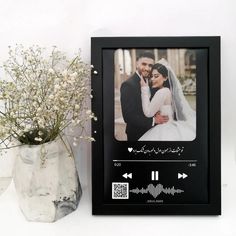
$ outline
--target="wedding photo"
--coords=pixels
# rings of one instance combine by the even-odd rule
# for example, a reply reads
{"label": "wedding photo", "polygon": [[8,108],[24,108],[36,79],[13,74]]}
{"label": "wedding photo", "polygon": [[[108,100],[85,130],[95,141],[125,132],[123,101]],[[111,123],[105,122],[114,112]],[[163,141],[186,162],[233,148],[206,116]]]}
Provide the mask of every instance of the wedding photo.
{"label": "wedding photo", "polygon": [[117,49],[114,54],[114,135],[116,140],[121,141],[193,141],[196,137],[196,49],[163,49],[154,48],[152,49]]}

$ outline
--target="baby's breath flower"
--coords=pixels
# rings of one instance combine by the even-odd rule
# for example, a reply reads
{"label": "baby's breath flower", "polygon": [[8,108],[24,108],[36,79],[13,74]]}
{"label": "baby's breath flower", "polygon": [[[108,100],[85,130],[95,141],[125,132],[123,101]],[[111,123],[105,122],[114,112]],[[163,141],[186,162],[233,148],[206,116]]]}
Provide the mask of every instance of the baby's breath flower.
{"label": "baby's breath flower", "polygon": [[38,133],[39,136],[42,136],[43,134],[42,130],[41,132],[40,130]]}
{"label": "baby's breath flower", "polygon": [[65,81],[62,85],[63,88],[66,88],[68,86],[66,82]]}
{"label": "baby's breath flower", "polygon": [[[45,136],[54,139],[67,128],[70,132],[74,132],[74,127],[77,126],[84,130],[86,121],[92,119],[96,119],[91,110],[87,108],[86,101],[88,97],[92,98],[89,83],[90,68],[82,62],[79,56],[70,60],[61,52],[54,48],[50,57],[46,56],[45,50],[37,46],[26,49],[21,45],[18,45],[16,50],[9,48],[9,59],[5,62],[3,66],[8,77],[4,80],[0,79],[0,112],[5,115],[0,116],[0,143],[7,137],[14,138],[24,138],[19,141],[29,144],[38,144],[38,142],[44,142]],[[92,142],[94,139],[88,136],[84,136],[82,131],[81,136],[73,138],[73,142],[77,144],[82,138]],[[24,60],[24,66],[18,65],[17,60]],[[6,103],[6,107],[1,105]]]}
{"label": "baby's breath flower", "polygon": [[34,140],[37,141],[41,142],[43,139],[40,137],[35,137]]}
{"label": "baby's breath flower", "polygon": [[75,107],[75,109],[80,109],[80,105],[76,104]]}
{"label": "baby's breath flower", "polygon": [[75,78],[75,76],[76,78],[78,74],[79,73],[75,72],[71,74],[70,75],[70,76]]}
{"label": "baby's breath flower", "polygon": [[66,70],[65,69],[62,73],[62,74],[65,78],[68,74],[68,71]]}
{"label": "baby's breath flower", "polygon": [[56,84],[54,88],[56,89],[54,90],[59,90],[60,89],[60,85]]}
{"label": "baby's breath flower", "polygon": [[86,113],[86,114],[90,115],[88,114],[91,114],[91,110],[87,110]]}
{"label": "baby's breath flower", "polygon": [[49,74],[54,74],[55,73],[53,69],[51,67],[48,71]]}

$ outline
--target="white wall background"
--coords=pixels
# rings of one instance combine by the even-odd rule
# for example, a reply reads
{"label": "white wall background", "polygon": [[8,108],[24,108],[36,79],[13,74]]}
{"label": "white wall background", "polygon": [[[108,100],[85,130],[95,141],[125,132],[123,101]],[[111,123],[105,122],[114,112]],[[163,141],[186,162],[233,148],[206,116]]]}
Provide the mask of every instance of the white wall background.
{"label": "white wall background", "polygon": [[233,0],[187,0],[189,1],[179,0],[174,1],[168,0],[148,0],[144,1],[140,0],[133,1],[121,0],[111,1],[105,0],[43,0],[39,1],[31,0],[23,0],[19,1],[9,0],[0,0],[0,64],[7,56],[7,46],[17,43],[21,43],[25,45],[37,44],[48,47],[55,45],[71,54],[81,48],[85,61],[90,62],[90,36],[208,36],[220,35],[222,39],[222,120],[223,144],[229,145],[233,143],[234,132],[232,132],[234,126],[235,113],[232,106],[236,100],[234,84],[236,84],[236,72],[234,67],[236,48],[236,2]]}
{"label": "white wall background", "polygon": [[[81,48],[83,57],[86,62],[90,62],[90,36],[217,36],[221,36],[221,68],[222,90],[221,100],[222,102],[222,136],[223,184],[227,185],[227,181],[230,176],[230,172],[225,168],[228,158],[232,158],[232,163],[235,164],[235,159],[234,155],[236,143],[236,127],[235,123],[236,113],[235,105],[236,101],[236,72],[235,67],[236,59],[236,1],[232,0],[147,0],[136,0],[132,1],[124,0],[40,0],[0,0],[0,65],[7,57],[8,45],[13,45],[16,43],[21,43],[27,46],[33,44],[37,44],[48,47],[56,45],[62,50],[72,54]],[[90,189],[90,176],[91,172],[90,163],[90,145],[83,145],[79,162],[80,173],[82,184]],[[222,226],[221,233],[225,232],[225,235],[231,235],[233,227],[229,229],[230,225]],[[236,205],[233,201],[231,206],[236,210]],[[89,207],[87,211],[92,211]],[[198,222],[202,222],[199,217]],[[235,168],[230,171],[236,171]],[[70,223],[66,226],[70,227]]]}

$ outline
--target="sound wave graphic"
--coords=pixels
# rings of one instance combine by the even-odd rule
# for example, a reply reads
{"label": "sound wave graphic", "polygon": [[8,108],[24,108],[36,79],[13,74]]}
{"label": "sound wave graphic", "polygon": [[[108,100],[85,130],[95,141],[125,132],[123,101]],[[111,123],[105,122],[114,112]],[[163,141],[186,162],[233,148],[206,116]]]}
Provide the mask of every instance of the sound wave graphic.
{"label": "sound wave graphic", "polygon": [[161,194],[163,192],[165,194],[173,195],[177,193],[179,194],[185,191],[180,189],[175,189],[174,186],[171,188],[164,188],[162,184],[157,184],[156,187],[152,184],[149,184],[146,189],[141,189],[135,188],[137,189],[131,189],[130,192],[133,193],[137,194],[142,193],[140,194],[145,194],[149,193],[155,198]]}

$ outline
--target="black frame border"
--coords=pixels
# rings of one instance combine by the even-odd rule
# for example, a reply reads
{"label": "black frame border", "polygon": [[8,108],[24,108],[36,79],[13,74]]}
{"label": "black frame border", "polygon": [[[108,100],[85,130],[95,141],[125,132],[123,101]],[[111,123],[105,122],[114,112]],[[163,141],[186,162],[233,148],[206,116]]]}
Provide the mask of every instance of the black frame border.
{"label": "black frame border", "polygon": [[[92,121],[92,135],[96,140],[92,145],[92,214],[97,215],[221,215],[221,114],[221,104],[220,99],[221,95],[220,86],[220,36],[214,36],[210,37],[95,37],[91,38],[91,63],[93,67],[91,75],[91,84],[93,97],[92,102],[92,109],[99,121]],[[102,52],[105,49],[132,48],[208,48],[209,55],[208,62],[208,85],[208,119],[209,128],[208,132],[209,148],[208,146],[209,154],[209,204],[168,204],[153,206],[154,205],[132,204],[131,205],[125,204],[104,204],[103,200],[104,188],[104,177],[103,140],[103,122],[98,122],[103,120],[103,90],[102,92],[103,85],[102,76],[103,78],[102,65],[103,61]]]}

